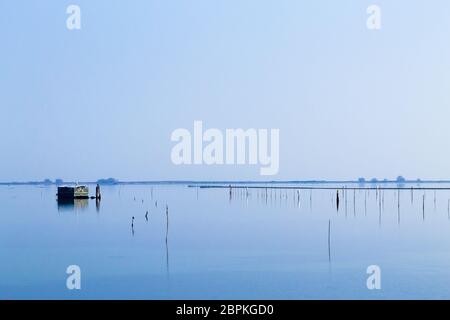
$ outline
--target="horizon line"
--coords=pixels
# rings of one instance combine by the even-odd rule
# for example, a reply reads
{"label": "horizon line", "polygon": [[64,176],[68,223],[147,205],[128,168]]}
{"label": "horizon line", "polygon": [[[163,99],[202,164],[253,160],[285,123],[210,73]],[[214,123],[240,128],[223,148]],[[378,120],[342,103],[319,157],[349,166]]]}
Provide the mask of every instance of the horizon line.
{"label": "horizon line", "polygon": [[177,180],[119,180],[110,178],[108,179],[99,179],[95,181],[53,181],[46,179],[39,181],[8,181],[0,182],[0,185],[52,185],[75,184],[89,184],[112,185],[141,184],[203,184],[207,183],[216,184],[241,184],[245,183],[254,184],[275,184],[304,183],[302,184],[311,183],[346,183],[369,184],[374,184],[395,183],[399,184],[412,183],[450,183],[450,179],[421,179],[409,180],[411,179],[397,180],[384,179],[382,180],[354,180],[350,179],[346,180],[308,179],[310,180],[183,180],[185,179]]}

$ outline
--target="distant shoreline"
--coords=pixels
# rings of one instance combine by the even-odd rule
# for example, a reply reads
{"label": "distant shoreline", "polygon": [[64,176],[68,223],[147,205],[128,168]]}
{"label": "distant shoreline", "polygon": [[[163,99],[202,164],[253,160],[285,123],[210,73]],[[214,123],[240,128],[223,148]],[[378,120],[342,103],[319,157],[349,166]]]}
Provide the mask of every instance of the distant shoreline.
{"label": "distant shoreline", "polygon": [[56,185],[71,185],[78,184],[91,185],[95,184],[106,185],[166,185],[172,184],[185,185],[213,185],[260,184],[348,184],[371,185],[394,184],[419,184],[442,183],[450,183],[450,180],[406,180],[402,181],[392,180],[368,181],[350,180],[289,180],[267,181],[256,181],[252,180],[246,181],[235,181],[219,180],[215,181],[187,180],[159,180],[157,181],[116,181],[112,183],[104,183],[96,181],[81,181],[77,182],[69,181],[65,181],[61,183],[46,181],[34,181],[20,182],[16,181],[6,182],[0,182],[0,186],[29,185],[49,186]]}

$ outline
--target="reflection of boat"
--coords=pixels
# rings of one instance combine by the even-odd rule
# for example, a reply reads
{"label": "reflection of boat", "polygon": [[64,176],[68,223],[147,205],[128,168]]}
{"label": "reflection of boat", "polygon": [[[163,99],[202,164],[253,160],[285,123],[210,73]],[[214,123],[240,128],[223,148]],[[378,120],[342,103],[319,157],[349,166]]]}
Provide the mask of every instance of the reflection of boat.
{"label": "reflection of boat", "polygon": [[75,209],[76,210],[80,209],[81,210],[88,208],[88,203],[89,205],[88,199],[84,199],[64,198],[58,198],[57,202],[58,204],[58,210],[64,210],[71,211]]}
{"label": "reflection of boat", "polygon": [[82,185],[78,186],[64,186],[58,187],[58,200],[71,199],[88,199],[89,197],[89,190],[87,186],[83,186]]}

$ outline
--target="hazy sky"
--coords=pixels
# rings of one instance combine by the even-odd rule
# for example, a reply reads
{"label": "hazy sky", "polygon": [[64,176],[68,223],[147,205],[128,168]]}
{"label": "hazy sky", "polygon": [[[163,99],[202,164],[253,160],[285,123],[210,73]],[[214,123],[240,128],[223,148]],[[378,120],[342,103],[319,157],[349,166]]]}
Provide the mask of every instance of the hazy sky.
{"label": "hazy sky", "polygon": [[[391,178],[401,174],[409,178],[450,178],[450,4],[448,0],[416,1],[397,0],[393,1],[298,1],[226,0],[134,1],[33,1],[1,0],[0,5],[0,126],[1,140],[0,181],[50,179],[85,180],[111,176],[122,180],[161,179],[340,179],[364,177]],[[171,132],[179,127],[192,130],[194,120],[202,120],[206,128],[280,128],[280,167],[278,176],[260,177],[259,166],[175,166],[171,161]],[[366,8],[373,3],[382,9],[382,30],[372,31],[366,28]],[[81,8],[81,30],[69,31],[66,27],[66,7],[77,3]]]}

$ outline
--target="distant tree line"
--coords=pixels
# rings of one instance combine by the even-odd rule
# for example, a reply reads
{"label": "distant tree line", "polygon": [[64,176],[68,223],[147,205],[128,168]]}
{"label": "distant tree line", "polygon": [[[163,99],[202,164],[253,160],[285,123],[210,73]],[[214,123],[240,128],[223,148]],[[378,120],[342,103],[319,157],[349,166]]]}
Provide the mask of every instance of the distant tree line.
{"label": "distant tree line", "polygon": [[[51,185],[55,184],[56,185],[61,185],[66,184],[64,183],[71,184],[75,182],[65,182],[62,178],[58,178],[53,181],[51,179],[47,178],[41,181],[31,181],[26,183],[29,184],[36,184]],[[96,183],[105,185],[109,185],[118,184],[119,182],[120,181],[114,178],[105,178],[103,179],[97,179]]]}
{"label": "distant tree line", "polygon": [[[373,178],[368,181],[363,177],[359,177],[357,181],[362,184],[365,183],[372,183],[387,182],[391,182],[404,183],[407,181],[403,176],[399,175],[395,180],[390,180],[386,178],[382,180],[378,180],[377,178]],[[422,180],[418,179],[415,181],[419,182]]]}

